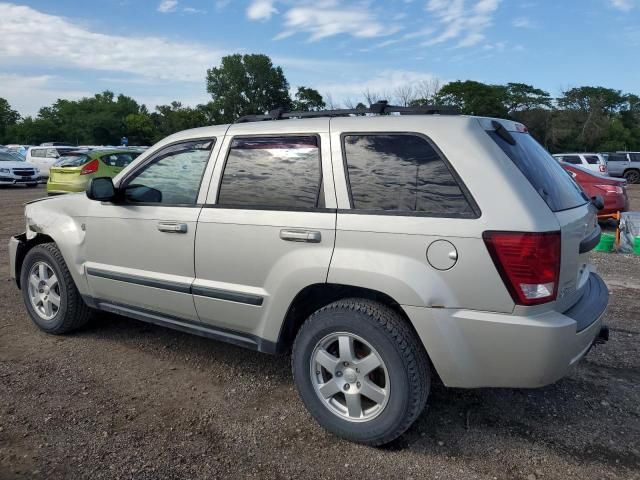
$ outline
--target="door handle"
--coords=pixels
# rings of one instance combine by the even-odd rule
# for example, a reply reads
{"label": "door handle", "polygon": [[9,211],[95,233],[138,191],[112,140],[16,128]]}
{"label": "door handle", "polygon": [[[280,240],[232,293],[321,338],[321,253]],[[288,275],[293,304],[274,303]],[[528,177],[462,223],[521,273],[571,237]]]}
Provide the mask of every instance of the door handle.
{"label": "door handle", "polygon": [[301,242],[314,243],[321,243],[321,232],[317,231],[305,230],[292,230],[284,229],[280,231],[280,239],[287,241]]}
{"label": "door handle", "polygon": [[158,222],[157,229],[162,232],[173,233],[187,233],[187,224],[183,223],[171,222]]}

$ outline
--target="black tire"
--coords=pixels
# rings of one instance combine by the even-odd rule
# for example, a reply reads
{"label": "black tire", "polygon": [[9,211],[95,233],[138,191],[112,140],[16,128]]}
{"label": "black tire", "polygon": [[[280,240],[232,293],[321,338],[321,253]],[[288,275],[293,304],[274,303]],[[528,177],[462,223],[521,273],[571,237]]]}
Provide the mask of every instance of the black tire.
{"label": "black tire", "polygon": [[629,184],[633,184],[640,183],[640,172],[639,170],[631,169],[633,170],[628,170],[624,172],[624,177],[627,181]]}
{"label": "black tire", "polygon": [[[21,268],[21,289],[25,305],[32,320],[41,330],[51,334],[64,334],[80,328],[89,321],[92,311],[84,302],[79,293],[63,258],[57,247],[51,243],[46,243],[35,246],[27,252]],[[42,262],[48,265],[54,272],[58,280],[58,286],[60,301],[59,307],[53,318],[46,320],[37,313],[30,299],[29,288],[29,273],[32,267],[38,262]]]}
{"label": "black tire", "polygon": [[[292,365],[293,376],[300,396],[309,411],[319,424],[334,434],[347,440],[374,446],[384,445],[396,439],[408,429],[424,409],[429,392],[431,377],[428,357],[418,337],[402,317],[389,307],[371,300],[354,298],[337,301],[318,310],[307,319],[298,333],[293,346]],[[378,415],[368,421],[354,422],[344,418],[331,411],[315,390],[311,370],[312,355],[319,342],[328,335],[338,332],[345,332],[357,335],[373,346],[384,362],[388,373],[390,393],[386,405]]]}

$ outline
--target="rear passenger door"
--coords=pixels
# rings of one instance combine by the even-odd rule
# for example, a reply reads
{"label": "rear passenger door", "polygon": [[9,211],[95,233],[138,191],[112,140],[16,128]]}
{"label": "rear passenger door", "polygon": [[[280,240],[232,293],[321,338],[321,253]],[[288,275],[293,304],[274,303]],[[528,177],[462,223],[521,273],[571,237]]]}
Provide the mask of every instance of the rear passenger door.
{"label": "rear passenger door", "polygon": [[230,127],[217,163],[206,203],[199,218],[195,249],[196,278],[192,289],[196,307],[200,320],[220,329],[228,329],[243,333],[245,337],[257,337],[275,342],[290,303],[298,292],[307,285],[325,282],[334,244],[336,214],[328,135],[328,119],[304,121],[304,128],[295,128],[298,121],[276,122],[256,124],[238,124]]}

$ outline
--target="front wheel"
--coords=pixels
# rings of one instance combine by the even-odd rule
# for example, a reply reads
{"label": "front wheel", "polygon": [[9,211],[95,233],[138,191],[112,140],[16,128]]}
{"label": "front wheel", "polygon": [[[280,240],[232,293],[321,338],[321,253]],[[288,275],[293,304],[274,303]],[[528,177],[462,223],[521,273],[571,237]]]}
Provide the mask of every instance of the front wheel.
{"label": "front wheel", "polygon": [[424,408],[430,387],[430,374],[429,363],[425,350],[416,335],[403,318],[390,308],[374,301],[363,299],[348,299],[335,302],[314,313],[302,326],[296,338],[293,349],[292,368],[295,382],[303,402],[319,424],[331,432],[348,440],[375,446],[391,442],[407,430]]}
{"label": "front wheel", "polygon": [[32,320],[39,328],[48,333],[57,334],[63,334],[81,327],[89,320],[91,312],[82,299],[60,252],[55,244],[39,244],[28,251],[22,265],[20,280],[20,284],[25,305]]}
{"label": "front wheel", "polygon": [[624,177],[627,181],[629,184],[633,184],[640,183],[640,171],[636,170],[629,170],[624,173]]}

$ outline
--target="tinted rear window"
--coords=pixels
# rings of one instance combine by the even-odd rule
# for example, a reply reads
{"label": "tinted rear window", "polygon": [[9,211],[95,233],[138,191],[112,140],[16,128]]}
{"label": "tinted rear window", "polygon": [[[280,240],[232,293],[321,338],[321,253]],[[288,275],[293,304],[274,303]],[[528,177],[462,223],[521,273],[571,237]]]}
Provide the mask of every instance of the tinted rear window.
{"label": "tinted rear window", "polygon": [[411,134],[371,134],[344,135],[343,145],[351,194],[352,208],[359,210],[396,212],[400,215],[404,212],[414,212],[428,216],[473,218],[477,216],[452,172],[439,154],[424,137]]}
{"label": "tinted rear window", "polygon": [[515,145],[512,145],[499,136],[495,131],[487,132],[514,163],[529,181],[534,188],[545,201],[551,210],[555,212],[574,208],[587,203],[588,199],[580,188],[547,151],[528,134],[524,133],[509,132],[515,140]]}
{"label": "tinted rear window", "polygon": [[222,179],[218,199],[219,205],[251,208],[300,209],[322,207],[320,151],[317,136],[284,136],[282,137],[255,137],[237,138],[232,141]]}
{"label": "tinted rear window", "polygon": [[57,162],[56,160],[55,166],[60,167],[78,167],[86,163],[91,159],[87,155],[81,154],[77,154],[75,155],[62,156]]}

